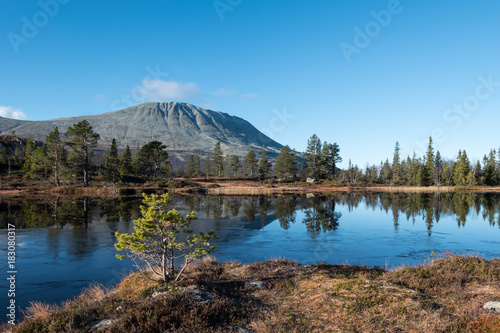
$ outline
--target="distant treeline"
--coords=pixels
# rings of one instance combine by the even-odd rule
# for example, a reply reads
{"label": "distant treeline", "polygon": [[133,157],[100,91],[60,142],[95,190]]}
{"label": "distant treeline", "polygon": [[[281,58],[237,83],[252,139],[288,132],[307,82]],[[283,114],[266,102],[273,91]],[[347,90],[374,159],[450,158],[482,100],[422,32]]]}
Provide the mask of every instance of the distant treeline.
{"label": "distant treeline", "polygon": [[323,142],[314,134],[309,138],[305,153],[298,154],[288,146],[283,146],[273,165],[268,159],[265,145],[261,149],[259,158],[254,150],[249,150],[242,162],[238,156],[223,153],[220,142],[216,143],[212,154],[202,155],[191,155],[185,168],[173,171],[164,142],[152,141],[142,146],[134,147],[134,155],[128,144],[120,156],[115,138],[103,156],[95,156],[94,150],[100,137],[85,119],[69,127],[65,133],[60,133],[57,127],[47,135],[43,144],[29,139],[18,139],[15,135],[5,138],[3,146],[0,151],[0,172],[10,174],[12,170],[20,170],[25,178],[52,180],[57,185],[83,182],[83,186],[88,186],[91,177],[108,182],[144,182],[150,180],[167,180],[174,176],[181,177],[204,177],[215,176],[222,177],[257,176],[261,179],[273,177],[281,181],[291,181],[308,178],[315,181],[326,181],[333,185],[360,184],[407,185],[416,186],[445,185],[449,186],[500,185],[500,153],[493,149],[480,161],[471,166],[465,150],[458,152],[457,160],[444,160],[439,151],[435,152],[431,137],[425,157],[419,157],[414,153],[412,157],[402,158],[400,154],[400,144],[396,142],[392,162],[388,159],[379,165],[368,166],[363,169],[349,163],[348,169],[341,170],[336,165],[342,161],[339,144]]}

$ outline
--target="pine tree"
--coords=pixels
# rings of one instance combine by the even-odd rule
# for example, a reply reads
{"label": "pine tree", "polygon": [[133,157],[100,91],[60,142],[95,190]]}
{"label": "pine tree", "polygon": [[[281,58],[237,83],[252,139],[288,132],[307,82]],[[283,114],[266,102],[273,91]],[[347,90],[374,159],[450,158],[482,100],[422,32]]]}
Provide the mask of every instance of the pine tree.
{"label": "pine tree", "polygon": [[280,151],[280,153],[277,158],[275,163],[274,172],[276,177],[284,179],[296,176],[297,170],[297,165],[296,156],[295,152],[291,150],[289,146],[283,146]]}
{"label": "pine tree", "polygon": [[132,161],[133,171],[134,169],[134,175],[142,177],[145,173],[145,171],[141,162],[140,157],[140,152],[141,148],[139,144],[140,143],[137,143]]}
{"label": "pine tree", "polygon": [[134,173],[134,170],[132,158],[129,145],[127,145],[122,155],[119,166],[119,177],[121,181],[125,180],[129,177]]}
{"label": "pine tree", "polygon": [[391,167],[388,159],[385,159],[387,160],[383,163],[381,163],[380,180],[381,183],[384,184],[388,184],[392,178],[392,169]]}
{"label": "pine tree", "polygon": [[480,185],[478,184],[484,185],[484,180],[481,164],[478,160],[472,171],[475,181],[476,185]]}
{"label": "pine tree", "polygon": [[313,134],[308,141],[307,148],[305,153],[306,157],[306,163],[308,172],[308,176],[315,178],[320,178],[321,174],[322,162],[322,146],[321,141],[316,134]]}
{"label": "pine tree", "polygon": [[72,148],[72,153],[71,160],[74,166],[81,167],[83,174],[83,183],[84,187],[89,187],[91,158],[91,153],[92,147],[96,146],[98,141],[100,138],[99,134],[95,133],[90,125],[85,119],[67,128],[66,136],[72,137],[70,141],[66,143]]}
{"label": "pine tree", "polygon": [[60,179],[66,165],[67,154],[64,148],[64,145],[60,138],[60,134],[58,130],[58,127],[54,127],[53,131],[48,134],[45,139],[46,140],[47,152],[48,164],[50,164],[51,173],[54,175],[54,179],[57,187],[61,186],[60,185]]}
{"label": "pine tree", "polygon": [[210,154],[208,154],[205,163],[205,177],[212,175],[212,169],[211,163]]}
{"label": "pine tree", "polygon": [[262,148],[261,155],[259,163],[259,170],[260,178],[263,179],[267,176],[271,167],[271,164],[267,159],[266,149],[264,145]]}
{"label": "pine tree", "polygon": [[224,161],[224,168],[223,166],[224,173],[223,175],[227,177],[230,175],[230,158],[229,154],[226,154]]}
{"label": "pine tree", "polygon": [[401,148],[400,147],[399,142],[396,142],[394,150],[392,168],[392,183],[397,184],[401,183],[401,175],[400,156],[400,152]]}
{"label": "pine tree", "polygon": [[[156,178],[165,173],[164,165],[168,163],[169,154],[165,150],[167,146],[158,141],[151,141],[146,144],[140,149],[138,158],[139,162],[142,166],[141,169],[145,171],[147,170],[154,178]],[[170,172],[170,167],[168,167],[168,172]]]}
{"label": "pine tree", "polygon": [[428,186],[433,184],[435,170],[435,166],[434,153],[432,137],[429,137],[429,141],[428,148],[426,153],[425,162],[425,166],[423,170],[422,171],[422,185],[424,186]]}
{"label": "pine tree", "polygon": [[453,178],[454,183],[458,186],[462,186],[467,185],[468,181],[468,175],[470,171],[470,166],[468,158],[465,149],[463,152],[459,151],[456,164],[455,167]]}
{"label": "pine tree", "polygon": [[320,163],[322,167],[322,172],[320,173],[330,178],[334,178],[336,173],[336,164],[342,162],[342,158],[340,156],[340,149],[337,143],[330,144],[325,141],[321,152],[321,156]]}
{"label": "pine tree", "polygon": [[229,169],[231,172],[233,176],[237,176],[241,174],[242,165],[239,159],[236,155],[232,155],[229,164]]}
{"label": "pine tree", "polygon": [[188,162],[185,173],[188,178],[190,178],[194,175],[195,169],[194,171],[195,167],[194,157],[195,156],[191,155]]}
{"label": "pine tree", "polygon": [[116,140],[113,137],[111,146],[106,153],[104,165],[101,172],[102,176],[104,180],[113,182],[114,184],[118,180],[119,168],[120,161],[118,155]]}
{"label": "pine tree", "polygon": [[253,176],[257,169],[257,162],[258,162],[256,158],[255,152],[251,149],[246,156],[243,163],[244,166],[247,171],[248,173],[249,171],[250,176]]}
{"label": "pine tree", "polygon": [[30,178],[35,178],[39,176],[46,178],[48,174],[48,164],[47,153],[45,145],[41,146],[37,146],[36,142],[28,138],[26,144],[23,163],[22,167],[22,171],[24,175]]}
{"label": "pine tree", "polygon": [[443,161],[441,157],[441,155],[439,151],[436,152],[435,162],[434,175],[433,173],[434,183],[436,185],[440,185],[442,180],[443,168]]}
{"label": "pine tree", "polygon": [[198,177],[201,176],[202,172],[201,171],[201,163],[199,155],[197,155],[196,158],[194,166],[194,175]]}
{"label": "pine tree", "polygon": [[485,155],[483,159],[484,167],[483,173],[484,179],[484,184],[490,186],[496,185],[496,174],[495,170],[496,166],[495,154],[495,150],[490,150],[490,152],[488,156]]}
{"label": "pine tree", "polygon": [[[134,232],[130,234],[122,234],[118,232],[114,233],[118,241],[115,246],[118,251],[127,251],[127,255],[116,255],[120,260],[129,256],[134,258],[143,263],[150,272],[164,281],[177,280],[191,261],[200,259],[215,249],[214,245],[210,246],[209,242],[218,238],[213,231],[194,233],[188,229],[191,222],[194,218],[194,211],[184,218],[174,209],[167,211],[169,205],[171,201],[168,194],[147,196],[143,194],[144,199],[141,208],[142,217],[134,221]],[[183,259],[185,261],[181,270],[175,271],[175,263]]]}
{"label": "pine tree", "polygon": [[220,141],[218,141],[215,146],[214,149],[212,160],[213,172],[216,176],[223,176],[224,174],[224,161],[223,154]]}

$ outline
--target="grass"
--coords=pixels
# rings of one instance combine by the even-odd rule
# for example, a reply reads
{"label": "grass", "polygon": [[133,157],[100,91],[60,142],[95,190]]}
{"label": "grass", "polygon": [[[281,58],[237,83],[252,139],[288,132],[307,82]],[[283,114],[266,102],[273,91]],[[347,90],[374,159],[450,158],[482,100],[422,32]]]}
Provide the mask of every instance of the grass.
{"label": "grass", "polygon": [[[486,311],[482,307],[487,301],[500,301],[500,260],[487,260],[472,256],[466,257],[449,255],[419,266],[401,268],[391,271],[357,266],[320,264],[308,266],[302,266],[293,261],[277,259],[245,265],[234,262],[220,263],[211,257],[189,267],[182,281],[165,285],[148,279],[138,272],[128,275],[114,290],[107,290],[101,286],[92,286],[74,300],[56,307],[34,302],[27,311],[25,320],[15,328],[14,332],[86,332],[93,323],[105,319],[111,320],[111,325],[101,332],[231,332],[230,327],[240,327],[259,332],[500,332],[500,315]],[[260,287],[247,283],[255,280],[262,281],[265,285]]]}

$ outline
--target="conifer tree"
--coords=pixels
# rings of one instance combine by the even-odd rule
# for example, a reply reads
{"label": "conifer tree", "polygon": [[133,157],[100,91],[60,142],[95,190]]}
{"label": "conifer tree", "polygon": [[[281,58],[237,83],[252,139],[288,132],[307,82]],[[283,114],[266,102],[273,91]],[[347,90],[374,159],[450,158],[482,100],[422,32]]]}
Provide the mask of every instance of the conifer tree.
{"label": "conifer tree", "polygon": [[[170,169],[168,161],[169,155],[165,150],[167,146],[158,141],[150,141],[141,148],[138,155],[139,162],[142,166],[141,169],[148,172],[156,178],[162,174],[169,173]],[[163,169],[166,164],[167,169]]]}
{"label": "conifer tree", "polygon": [[210,154],[208,154],[205,163],[205,177],[212,175],[212,168],[211,163]]}
{"label": "conifer tree", "polygon": [[229,154],[226,154],[224,161],[224,166],[223,168],[224,172],[224,176],[226,176],[226,177],[230,176],[230,158]]}
{"label": "conifer tree", "polygon": [[485,155],[483,159],[484,167],[483,174],[484,180],[484,184],[490,186],[496,185],[496,174],[495,170],[496,166],[495,154],[495,150],[490,150],[490,152],[488,156]]}
{"label": "conifer tree", "polygon": [[277,158],[274,169],[275,176],[279,178],[284,179],[295,176],[297,172],[297,164],[295,152],[291,150],[289,146],[283,146],[280,151],[280,153]]}
{"label": "conifer tree", "polygon": [[468,158],[465,149],[463,152],[459,151],[456,164],[455,163],[455,168],[453,178],[455,185],[462,186],[467,185],[468,181],[468,175],[470,171],[470,166]]}
{"label": "conifer tree", "polygon": [[61,186],[60,185],[60,179],[66,165],[67,154],[64,148],[64,145],[60,138],[60,134],[57,127],[53,127],[55,128],[46,136],[47,155],[48,163],[50,166],[51,172],[54,176],[54,179],[57,187]]}
{"label": "conifer tree", "polygon": [[120,160],[119,169],[119,177],[121,181],[125,180],[129,177],[134,173],[134,170],[132,158],[129,145],[126,145],[126,147],[124,151]]}
{"label": "conifer tree", "polygon": [[394,150],[392,168],[392,183],[397,184],[401,183],[401,175],[400,156],[400,152],[401,148],[400,147],[399,142],[396,142]]}
{"label": "conifer tree", "polygon": [[434,151],[432,137],[429,137],[429,142],[426,154],[425,161],[425,166],[423,170],[422,171],[422,185],[425,186],[431,185],[433,184],[435,169]]}
{"label": "conifer tree", "polygon": [[71,137],[71,141],[67,142],[67,143],[72,149],[71,161],[74,166],[81,167],[83,174],[83,184],[85,187],[89,186],[92,147],[96,146],[98,141],[100,138],[99,134],[95,133],[90,125],[85,119],[67,128],[66,136]]}
{"label": "conifer tree", "polygon": [[306,163],[308,172],[308,176],[315,178],[319,178],[321,176],[322,160],[321,162],[322,154],[321,156],[322,150],[322,145],[320,140],[315,133],[309,139],[307,145],[306,154],[305,152],[306,158]]}
{"label": "conifer tree", "polygon": [[217,176],[223,176],[224,174],[224,161],[223,154],[220,141],[218,141],[215,146],[214,149],[212,160],[213,173]]}
{"label": "conifer tree", "polygon": [[239,159],[236,155],[232,155],[229,164],[229,169],[231,172],[233,176],[237,176],[241,174],[242,165]]}
{"label": "conifer tree", "polygon": [[[135,226],[133,234],[126,234],[114,233],[118,241],[115,246],[118,251],[127,251],[127,255],[116,255],[120,259],[131,257],[143,263],[145,267],[155,276],[165,281],[178,280],[188,264],[209,254],[215,249],[215,245],[210,245],[209,242],[218,239],[213,230],[196,234],[188,229],[191,221],[195,218],[193,211],[184,218],[174,209],[167,211],[169,205],[171,201],[168,194],[147,196],[143,194],[144,199],[141,208],[142,217],[134,221]],[[175,262],[184,258],[184,263],[180,270],[175,270]]]}
{"label": "conifer tree", "polygon": [[320,164],[322,168],[320,175],[322,174],[330,178],[334,178],[336,173],[336,167],[337,163],[341,163],[342,159],[340,156],[340,149],[337,143],[330,144],[325,141],[322,148],[320,160]]}
{"label": "conifer tree", "polygon": [[102,168],[101,173],[104,179],[104,180],[113,182],[114,184],[118,180],[120,159],[119,161],[117,146],[116,141],[113,137],[111,147],[107,150],[105,158],[104,166]]}
{"label": "conifer tree", "polygon": [[195,164],[194,160],[194,156],[192,155],[191,155],[188,161],[188,162],[185,173],[188,178],[192,177],[194,174],[195,169],[194,164]]}
{"label": "conifer tree", "polygon": [[255,152],[251,149],[246,156],[243,163],[245,168],[250,175],[251,176],[253,176],[257,169],[257,161],[256,157]]}
{"label": "conifer tree", "polygon": [[201,163],[199,155],[197,155],[196,158],[194,166],[194,175],[198,177],[201,176],[202,172],[201,171]]}
{"label": "conifer tree", "polygon": [[261,155],[259,163],[259,170],[260,178],[263,179],[267,176],[271,167],[271,164],[267,159],[266,149],[264,145],[262,148]]}
{"label": "conifer tree", "polygon": [[434,184],[436,185],[440,185],[442,180],[443,168],[443,161],[441,157],[441,155],[439,151],[436,152],[434,171],[433,177],[434,179]]}

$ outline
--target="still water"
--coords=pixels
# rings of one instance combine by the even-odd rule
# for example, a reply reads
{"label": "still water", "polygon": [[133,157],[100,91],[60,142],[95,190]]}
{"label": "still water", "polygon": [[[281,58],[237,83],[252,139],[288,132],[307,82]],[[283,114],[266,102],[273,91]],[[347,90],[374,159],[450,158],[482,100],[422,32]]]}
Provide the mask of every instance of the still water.
{"label": "still water", "polygon": [[[197,218],[191,225],[196,232],[214,229],[219,238],[214,256],[220,261],[236,261],[247,263],[274,258],[288,258],[303,264],[326,263],[391,267],[420,264],[434,253],[449,251],[459,254],[476,254],[488,259],[500,257],[500,195],[472,193],[416,194],[370,193],[339,193],[330,196],[318,197],[291,196],[269,197],[174,197],[171,206],[184,214],[195,210]],[[112,286],[133,269],[132,263],[115,259],[115,232],[133,232],[133,219],[139,216],[140,198],[93,199],[83,198],[18,199],[0,198],[0,256],[4,262],[0,277],[1,308],[5,309],[7,302],[7,231],[8,223],[16,225],[16,305],[23,309],[35,300],[56,304],[80,294],[83,288],[94,282]],[[6,321],[3,313],[0,322]]]}

